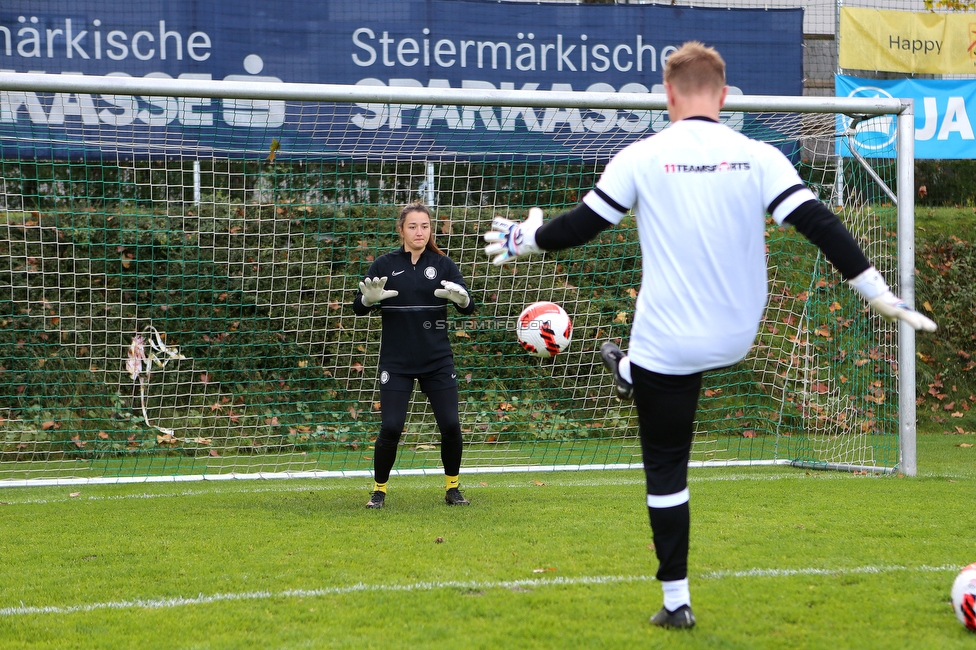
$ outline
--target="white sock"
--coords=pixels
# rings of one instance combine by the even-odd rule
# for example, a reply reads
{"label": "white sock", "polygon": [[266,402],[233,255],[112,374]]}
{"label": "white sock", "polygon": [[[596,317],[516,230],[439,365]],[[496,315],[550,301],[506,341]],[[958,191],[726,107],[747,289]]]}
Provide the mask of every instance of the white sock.
{"label": "white sock", "polygon": [[628,356],[624,356],[618,363],[618,372],[622,379],[633,385],[630,360]]}
{"label": "white sock", "polygon": [[687,578],[681,580],[665,581],[661,581],[664,598],[664,606],[669,612],[673,612],[683,605],[690,605],[690,598],[689,583]]}

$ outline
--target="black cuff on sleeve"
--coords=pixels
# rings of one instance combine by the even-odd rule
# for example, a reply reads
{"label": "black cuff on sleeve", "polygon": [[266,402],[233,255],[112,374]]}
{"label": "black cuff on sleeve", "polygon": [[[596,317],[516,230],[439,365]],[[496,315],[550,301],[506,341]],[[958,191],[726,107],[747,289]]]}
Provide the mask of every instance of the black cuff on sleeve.
{"label": "black cuff on sleeve", "polygon": [[361,316],[368,314],[376,306],[374,305],[368,306],[364,305],[362,301],[363,297],[361,293],[357,293],[353,301],[352,305],[353,311],[356,315]]}
{"label": "black cuff on sleeve", "polygon": [[837,216],[818,200],[810,200],[800,205],[783,220],[790,224],[823,252],[825,256],[841,274],[846,279],[852,279],[870,267],[870,263],[853,237]]}
{"label": "black cuff on sleeve", "polygon": [[464,315],[470,315],[474,313],[476,309],[476,306],[474,298],[471,294],[470,290],[466,288],[468,292],[469,296],[469,302],[467,306],[461,307],[455,303],[454,304],[458,312]]}
{"label": "black cuff on sleeve", "polygon": [[584,202],[543,225],[536,233],[536,244],[543,250],[552,251],[566,249],[586,243],[611,226],[612,224],[597,213]]}

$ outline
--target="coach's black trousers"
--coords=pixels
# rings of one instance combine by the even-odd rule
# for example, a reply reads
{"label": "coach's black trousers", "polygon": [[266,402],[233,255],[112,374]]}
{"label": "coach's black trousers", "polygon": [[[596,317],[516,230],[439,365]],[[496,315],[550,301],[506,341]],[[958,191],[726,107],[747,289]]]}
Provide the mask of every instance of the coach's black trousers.
{"label": "coach's black trousers", "polygon": [[687,472],[698,400],[702,382],[702,373],[678,376],[656,373],[639,367],[632,362],[631,366],[645,475],[649,514],[656,554],[660,563],[656,576],[661,582],[687,578],[687,565],[690,525],[690,512],[687,494]]}
{"label": "coach's black trousers", "polygon": [[[374,455],[374,480],[379,483],[387,482],[396,459],[398,443],[404,427],[412,391],[398,390],[381,386],[380,390],[382,419],[380,431],[375,444]],[[460,472],[462,452],[462,439],[458,411],[458,390],[456,385],[435,390],[429,387],[424,391],[432,408],[437,425],[441,434],[441,458],[446,476],[457,476]]]}

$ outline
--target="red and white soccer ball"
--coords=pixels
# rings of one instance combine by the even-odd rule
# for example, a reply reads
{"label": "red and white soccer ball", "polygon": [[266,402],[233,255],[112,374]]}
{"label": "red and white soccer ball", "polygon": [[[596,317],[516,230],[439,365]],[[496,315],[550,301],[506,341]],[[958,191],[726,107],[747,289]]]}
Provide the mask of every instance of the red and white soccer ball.
{"label": "red and white soccer ball", "polygon": [[518,317],[517,332],[519,343],[530,355],[541,358],[549,358],[565,350],[571,342],[572,328],[572,322],[566,311],[558,304],[547,301],[541,301],[528,305]]}
{"label": "red and white soccer ball", "polygon": [[962,569],[954,581],[951,594],[953,607],[960,622],[969,630],[976,632],[976,563],[972,563]]}

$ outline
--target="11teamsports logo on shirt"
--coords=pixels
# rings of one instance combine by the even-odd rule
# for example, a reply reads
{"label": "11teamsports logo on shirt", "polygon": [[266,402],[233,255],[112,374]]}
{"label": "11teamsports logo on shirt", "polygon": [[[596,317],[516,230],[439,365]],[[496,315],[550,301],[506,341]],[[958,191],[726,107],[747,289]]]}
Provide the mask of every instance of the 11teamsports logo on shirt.
{"label": "11teamsports logo on shirt", "polygon": [[724,161],[720,163],[708,165],[699,165],[677,164],[670,163],[664,164],[664,169],[665,173],[704,173],[740,171],[750,171],[750,162],[728,162]]}

